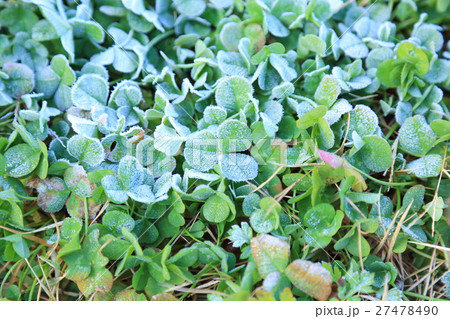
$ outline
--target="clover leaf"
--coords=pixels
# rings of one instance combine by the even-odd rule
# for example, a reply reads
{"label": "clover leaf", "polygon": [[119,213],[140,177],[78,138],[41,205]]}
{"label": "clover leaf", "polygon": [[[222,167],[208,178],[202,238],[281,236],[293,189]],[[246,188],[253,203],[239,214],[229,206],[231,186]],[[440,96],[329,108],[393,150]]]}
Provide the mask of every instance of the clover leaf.
{"label": "clover leaf", "polygon": [[105,79],[99,75],[95,74],[85,74],[80,77],[76,82],[72,88],[72,100],[74,105],[84,110],[90,110],[95,107],[101,107],[107,104],[108,90],[109,90],[108,85]]}
{"label": "clover leaf", "polygon": [[424,117],[420,115],[416,115],[416,116],[408,118],[401,127],[399,131],[399,143],[402,148],[408,153],[412,155],[418,156],[422,156],[426,154],[431,148],[433,144],[437,137],[433,130],[431,128],[426,121]]}
{"label": "clover leaf", "polygon": [[138,161],[135,157],[127,155],[120,160],[118,168],[118,176],[112,175],[107,175],[102,178],[101,183],[108,197],[113,201],[119,203],[123,203],[128,200],[129,197],[139,202],[150,204],[155,201],[155,196],[152,189],[153,183],[153,176],[149,175],[148,173]]}
{"label": "clover leaf", "polygon": [[40,156],[40,153],[35,151],[34,149],[27,144],[19,144],[10,148],[4,153],[6,164],[6,169],[9,175],[17,178],[26,176],[33,172],[38,165]]}
{"label": "clover leaf", "polygon": [[87,164],[91,166],[96,166],[103,162],[105,155],[103,147],[99,140],[97,139],[81,135],[75,135],[68,140],[67,145],[67,149],[70,154],[81,162]]}
{"label": "clover leaf", "polygon": [[249,82],[244,77],[238,76],[229,76],[231,77],[226,77],[220,80],[218,83],[215,94],[215,98],[218,106],[222,107],[228,112],[233,113],[238,111],[243,108],[248,102],[252,96],[253,92],[253,88]]}
{"label": "clover leaf", "polygon": [[331,241],[333,235],[339,230],[342,221],[344,217],[344,213],[341,210],[335,211],[331,205],[323,203],[315,206],[306,212],[304,216],[304,223],[307,228],[305,232],[305,241],[309,243],[311,246],[321,248],[326,247]]}

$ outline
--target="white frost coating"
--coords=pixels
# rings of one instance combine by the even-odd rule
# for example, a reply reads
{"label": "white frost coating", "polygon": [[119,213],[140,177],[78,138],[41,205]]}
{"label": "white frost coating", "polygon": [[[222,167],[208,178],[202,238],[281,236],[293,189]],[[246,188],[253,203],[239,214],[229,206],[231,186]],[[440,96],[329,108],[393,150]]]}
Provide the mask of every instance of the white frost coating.
{"label": "white frost coating", "polygon": [[108,197],[114,202],[119,203],[123,203],[128,199],[128,195],[127,195],[121,182],[120,181],[116,176],[112,175],[107,175],[102,178],[101,183]]}
{"label": "white frost coating", "polygon": [[307,112],[311,111],[314,107],[309,103],[305,101],[300,102],[302,103],[297,103],[295,106],[295,111],[297,112],[298,118],[300,118],[306,114]]}
{"label": "white frost coating", "polygon": [[291,81],[297,77],[297,73],[294,69],[290,67],[287,60],[279,55],[280,54],[271,54],[269,58],[271,64],[276,70],[284,81],[289,82]]}
{"label": "white frost coating", "polygon": [[128,80],[124,80],[117,84],[111,94],[109,101],[110,105],[113,100],[118,107],[125,106],[131,107],[135,106],[141,102],[142,98],[142,94],[141,90],[139,86],[136,82]]}
{"label": "white frost coating", "polygon": [[325,120],[327,120],[328,124],[331,125],[335,123],[340,119],[342,115],[351,111],[352,109],[352,105],[345,99],[338,99],[333,105],[330,110],[328,110],[324,117]]}
{"label": "white frost coating", "polygon": [[185,138],[186,137],[190,135],[191,133],[190,129],[187,126],[183,125],[177,121],[174,117],[169,117],[169,121],[172,126],[179,135]]}
{"label": "white frost coating", "polygon": [[176,154],[180,148],[185,138],[180,136],[173,128],[168,127],[162,124],[155,128],[154,136],[155,140],[154,143],[154,147],[159,151],[171,156]]}
{"label": "white frost coating", "polygon": [[428,155],[413,161],[407,164],[406,169],[410,171],[408,172],[420,178],[434,177],[439,175],[442,167],[442,156],[435,154],[431,154],[433,155]]}
{"label": "white frost coating", "polygon": [[391,166],[393,160],[391,148],[388,142],[382,138],[377,136],[368,136],[361,138],[365,143],[360,150],[363,163],[366,167],[375,172],[381,172],[387,169]]}
{"label": "white frost coating", "polygon": [[244,213],[246,216],[250,216],[256,209],[260,208],[260,204],[259,206],[260,200],[260,196],[255,193],[251,193],[246,196],[245,196],[244,200],[242,204],[242,209]]}
{"label": "white frost coating", "polygon": [[91,166],[96,166],[103,162],[105,155],[103,147],[101,143],[98,139],[85,136],[81,135],[76,135],[71,137],[67,143],[67,149],[70,155],[78,159],[78,160]]}
{"label": "white frost coating", "polygon": [[248,75],[247,67],[245,62],[240,54],[236,52],[229,52],[219,51],[217,55],[218,65],[220,69],[223,73],[227,75],[246,76]]}
{"label": "white frost coating", "polygon": [[215,181],[219,179],[219,176],[216,174],[200,172],[200,171],[193,169],[187,171],[187,176],[192,179],[198,179],[210,182]]}
{"label": "white frost coating", "polygon": [[281,278],[281,274],[278,272],[274,272],[272,273],[271,273],[265,278],[263,282],[262,287],[268,291],[271,291],[277,288],[277,286],[280,282]]}
{"label": "white frost coating", "polygon": [[239,76],[230,76],[219,80],[216,90],[215,94],[215,98],[218,105],[224,108],[229,112],[233,113],[244,107],[248,102],[253,94],[253,88],[248,80],[243,77]]}
{"label": "white frost coating", "polygon": [[268,214],[270,215],[266,216],[267,212],[265,210],[261,209],[256,209],[251,215],[249,220],[252,227],[257,233],[268,233],[275,229],[276,225],[276,221],[275,216],[272,215],[274,214]]}
{"label": "white frost coating", "polygon": [[226,110],[221,107],[215,106],[209,106],[205,108],[204,113],[204,117],[205,122],[211,125],[212,124],[219,124],[226,120],[227,115]]}
{"label": "white frost coating", "polygon": [[108,85],[105,79],[99,75],[95,74],[84,74],[77,80],[72,89],[72,100],[74,105],[84,110],[91,110],[95,106],[102,106],[106,105],[108,93]]}
{"label": "white frost coating", "polygon": [[159,197],[165,195],[170,189],[172,185],[172,177],[171,173],[165,173],[155,182],[154,189],[155,193],[155,197]]}
{"label": "white frost coating", "polygon": [[218,161],[217,156],[217,140],[212,133],[206,130],[203,130],[190,135],[187,140],[185,145],[184,152],[184,157],[187,163],[192,167],[200,171],[206,171],[212,168]]}
{"label": "white frost coating", "polygon": [[365,88],[371,84],[372,83],[371,79],[367,76],[359,76],[354,78],[353,78],[349,81],[347,83],[353,90],[357,90]]}
{"label": "white frost coating", "polygon": [[7,171],[10,176],[18,178],[30,174],[37,166],[39,162],[40,153],[34,151],[29,145],[25,144],[19,144],[10,148],[4,153]]}
{"label": "white frost coating", "polygon": [[345,32],[339,41],[339,45],[346,55],[354,59],[363,58],[367,57],[369,51],[366,45],[362,42],[360,38],[350,32]]}
{"label": "white frost coating", "polygon": [[258,171],[258,165],[256,161],[252,157],[245,154],[235,153],[225,154],[222,159],[219,163],[221,170],[225,177],[231,180],[236,182],[240,182],[250,180],[256,178]]}
{"label": "white frost coating", "polygon": [[126,189],[131,189],[141,185],[144,180],[144,174],[142,165],[138,162],[136,158],[131,156],[127,155],[120,160],[118,169],[118,173],[121,181]]}
{"label": "white frost coating", "polygon": [[427,153],[431,148],[433,144],[437,137],[435,133],[428,124],[425,118],[419,114],[415,116],[407,119],[401,127],[399,131],[399,143],[402,149],[404,149],[409,154],[417,156],[421,156]]}
{"label": "white frost coating", "polygon": [[367,136],[365,135],[370,135],[375,131],[378,126],[378,118],[376,114],[366,105],[358,104],[350,113],[350,117],[349,136],[351,136],[352,132],[355,131],[362,137]]}
{"label": "white frost coating", "polygon": [[223,144],[225,153],[226,152],[246,151],[251,145],[252,135],[251,131],[246,124],[238,120],[233,119],[229,119],[221,124],[218,128],[217,132],[217,136]]}
{"label": "white frost coating", "polygon": [[330,75],[325,75],[321,80],[315,92],[314,97],[315,100],[318,104],[327,106],[327,107],[331,106],[335,102],[341,91],[340,85],[338,80],[334,76]]}
{"label": "white frost coating", "polygon": [[366,66],[368,69],[372,68],[376,68],[384,61],[392,58],[394,54],[392,50],[389,48],[380,47],[382,48],[376,48],[372,50],[371,51],[368,55],[368,56],[366,60]]}
{"label": "white frost coating", "polygon": [[233,225],[230,230],[229,232],[230,236],[229,239],[233,242],[232,246],[237,248],[247,243],[249,243],[252,238],[252,234],[253,234],[252,230],[248,224],[247,222],[242,222],[240,227],[237,225]]}
{"label": "white frost coating", "polygon": [[255,260],[259,274],[264,278],[274,272],[283,271],[289,261],[290,248],[288,243],[277,237],[265,234],[261,234],[251,240],[252,255]]}
{"label": "white frost coating", "polygon": [[133,188],[128,191],[127,193],[129,197],[139,202],[149,204],[155,201],[155,196],[152,191],[150,186],[146,185],[140,185],[138,186]]}
{"label": "white frost coating", "polygon": [[260,112],[260,116],[263,122],[264,128],[268,136],[274,137],[277,131],[278,131],[278,127],[266,113],[264,113]]}
{"label": "white frost coating", "polygon": [[272,247],[276,247],[276,250],[280,251],[282,253],[289,255],[290,251],[290,247],[288,243],[285,241],[277,237],[271,235],[263,234],[254,239],[258,239],[258,242],[260,246],[268,248],[267,247],[267,246]]}
{"label": "white frost coating", "polygon": [[407,102],[399,102],[396,108],[395,113],[395,118],[397,123],[401,125],[403,125],[407,119],[411,117],[412,115],[413,109],[411,103]]}
{"label": "white frost coating", "polygon": [[278,124],[282,119],[283,115],[283,107],[280,102],[274,101],[269,101],[265,103],[264,103],[262,107],[264,111],[264,112],[271,120],[274,124]]}

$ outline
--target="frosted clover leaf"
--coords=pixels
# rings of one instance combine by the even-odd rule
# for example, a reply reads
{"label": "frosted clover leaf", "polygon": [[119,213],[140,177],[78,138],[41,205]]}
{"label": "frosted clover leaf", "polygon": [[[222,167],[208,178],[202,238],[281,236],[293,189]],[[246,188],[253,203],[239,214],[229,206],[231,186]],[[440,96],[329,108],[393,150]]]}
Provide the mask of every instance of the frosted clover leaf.
{"label": "frosted clover leaf", "polygon": [[314,97],[317,103],[329,107],[335,102],[337,98],[340,93],[340,89],[339,82],[332,76],[325,75],[322,79],[315,93]]}
{"label": "frosted clover leaf", "polygon": [[220,161],[220,167],[225,177],[233,181],[237,182],[250,180],[256,178],[258,171],[258,165],[254,158],[248,155],[239,153],[232,153],[228,154],[224,154]]}
{"label": "frosted clover leaf", "polygon": [[434,177],[439,175],[441,171],[442,165],[442,156],[435,154],[427,155],[423,157],[413,161],[407,164],[406,168],[408,172],[420,178]]}
{"label": "frosted clover leaf", "polygon": [[254,158],[248,155],[240,153],[234,153],[245,151],[251,146],[251,132],[247,125],[237,120],[229,119],[221,124],[217,130],[217,136],[206,130],[203,130],[190,135],[186,142],[184,150],[184,156],[187,163],[192,167],[200,171],[206,171],[212,168],[218,163],[225,177],[236,182],[254,179],[257,175],[258,169],[258,165]]}
{"label": "frosted clover leaf", "polygon": [[77,81],[72,88],[72,98],[74,105],[84,110],[90,110],[95,107],[101,107],[107,104],[108,91],[109,89],[106,80],[99,75],[93,74],[87,74],[80,77]]}
{"label": "frosted clover leaf", "polygon": [[228,75],[243,76],[247,76],[248,72],[247,66],[244,60],[239,53],[235,52],[229,52],[219,51],[217,56],[218,62],[219,67],[224,74]]}
{"label": "frosted clover leaf", "polygon": [[26,144],[18,144],[8,149],[4,154],[4,158],[6,163],[6,167],[7,171],[10,176],[18,178],[23,177],[33,172],[39,163],[40,153],[35,151],[33,148]]}
{"label": "frosted clover leaf", "polygon": [[215,106],[208,106],[204,111],[204,118],[206,123],[211,124],[219,124],[226,120],[227,114],[227,112],[223,108]]}
{"label": "frosted clover leaf", "polygon": [[418,115],[413,117],[408,118],[401,127],[399,131],[399,143],[402,149],[403,149],[408,153],[415,156],[422,156],[426,154],[431,148],[433,144],[437,137],[434,132],[428,124],[423,116]]}
{"label": "frosted clover leaf", "polygon": [[227,112],[233,113],[243,109],[250,99],[253,93],[253,88],[249,82],[243,77],[239,76],[232,76],[221,79],[218,83],[215,94],[215,97],[217,104],[227,110]]}
{"label": "frosted clover leaf", "polygon": [[389,168],[393,161],[391,148],[387,141],[377,136],[366,136],[362,138],[364,144],[358,153],[366,167],[373,171],[377,172],[381,172]]}
{"label": "frosted clover leaf", "polygon": [[70,154],[81,162],[87,164],[91,166],[96,166],[100,164],[104,160],[105,156],[104,150],[102,145],[98,139],[88,137],[81,135],[74,135],[67,143],[67,149]]}
{"label": "frosted clover leaf", "polygon": [[140,164],[147,168],[151,174],[156,177],[162,176],[164,173],[171,172],[175,169],[176,161],[174,157],[165,154],[155,149],[153,139],[148,138],[139,142],[136,148],[136,157]]}
{"label": "frosted clover leaf", "polygon": [[214,135],[210,131],[203,130],[190,135],[187,140],[185,144],[184,152],[184,156],[187,163],[192,167],[200,171],[206,171],[214,167],[214,166],[218,161],[217,155],[218,151],[217,141]]}
{"label": "frosted clover leaf", "polygon": [[244,151],[248,149],[251,145],[251,141],[252,137],[250,129],[244,123],[237,120],[227,120],[221,124],[218,128],[217,132],[217,136],[222,143],[221,147],[221,151],[226,153],[231,152],[235,152]]}
{"label": "frosted clover leaf", "polygon": [[356,105],[354,109],[350,113],[350,121],[349,132],[348,136],[351,138],[353,131],[356,131],[361,137],[373,134],[378,126],[378,117],[368,106],[360,104],[361,105]]}
{"label": "frosted clover leaf", "polygon": [[119,161],[118,176],[112,175],[107,175],[102,178],[101,183],[107,195],[113,202],[120,203],[124,203],[129,197],[139,202],[150,204],[156,200],[152,190],[153,182],[153,177],[149,175],[135,157],[130,156],[126,156]]}
{"label": "frosted clover leaf", "polygon": [[168,155],[175,155],[179,150],[182,144],[187,138],[186,132],[178,130],[174,128],[169,127],[161,123],[156,129],[154,135],[155,141],[154,146],[157,150],[162,152]]}
{"label": "frosted clover leaf", "polygon": [[354,34],[350,32],[345,32],[341,38],[340,37],[339,44],[340,48],[344,51],[346,55],[350,57],[355,59],[360,58],[364,58],[368,55],[369,51],[367,47],[362,41],[360,38],[359,38]]}

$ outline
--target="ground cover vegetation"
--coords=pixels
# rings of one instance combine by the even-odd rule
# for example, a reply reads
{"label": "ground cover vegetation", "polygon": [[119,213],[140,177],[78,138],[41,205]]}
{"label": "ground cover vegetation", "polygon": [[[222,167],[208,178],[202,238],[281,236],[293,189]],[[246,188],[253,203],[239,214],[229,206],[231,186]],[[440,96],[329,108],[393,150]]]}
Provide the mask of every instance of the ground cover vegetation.
{"label": "ground cover vegetation", "polygon": [[441,300],[450,299],[450,257],[449,100],[450,81],[449,2],[445,0],[247,0],[12,0],[0,2],[0,299],[5,300]]}

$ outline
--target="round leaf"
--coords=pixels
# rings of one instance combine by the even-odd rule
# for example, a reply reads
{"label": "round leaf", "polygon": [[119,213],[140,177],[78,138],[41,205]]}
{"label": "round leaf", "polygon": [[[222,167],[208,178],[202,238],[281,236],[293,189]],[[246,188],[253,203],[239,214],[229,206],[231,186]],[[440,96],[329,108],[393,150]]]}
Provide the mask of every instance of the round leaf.
{"label": "round leaf", "polygon": [[297,259],[287,266],[285,273],[289,279],[297,288],[318,300],[323,301],[327,300],[331,293],[332,283],[332,278],[328,270],[323,267],[320,263],[313,263],[309,261]]}
{"label": "round leaf", "polygon": [[105,79],[99,75],[95,74],[84,74],[77,80],[72,89],[72,100],[74,105],[84,110],[90,110],[95,107],[101,107],[106,105],[108,93],[108,85]]}
{"label": "round leaf", "polygon": [[244,77],[238,76],[230,76],[220,80],[217,86],[215,94],[215,98],[218,105],[226,109],[228,112],[233,113],[238,111],[243,108],[247,104],[253,93],[253,88],[249,82]]}
{"label": "round leaf", "polygon": [[259,273],[263,279],[273,272],[283,272],[289,261],[290,248],[288,243],[276,237],[265,234],[254,237],[251,241],[251,251]]}
{"label": "round leaf", "polygon": [[386,170],[391,166],[393,161],[391,148],[387,141],[377,136],[366,136],[362,138],[365,144],[359,151],[361,157],[363,162],[367,168],[375,172],[381,172]]}
{"label": "round leaf", "polygon": [[206,220],[212,223],[220,223],[224,221],[229,217],[230,209],[227,202],[219,196],[215,195],[209,198],[206,202],[203,207],[203,214]]}
{"label": "round leaf", "polygon": [[240,182],[250,180],[256,178],[258,171],[258,165],[254,158],[248,155],[244,154],[236,153],[230,154],[225,154],[219,163],[221,170],[225,177],[235,182]]}
{"label": "round leaf", "polygon": [[68,140],[67,145],[68,152],[74,157],[83,163],[85,163],[91,166],[96,166],[103,162],[105,155],[102,145],[98,139],[88,137],[81,135],[76,135]]}
{"label": "round leaf", "polygon": [[251,145],[252,137],[251,130],[247,126],[247,125],[240,121],[231,119],[222,123],[218,128],[217,133],[217,137],[222,140],[222,152],[238,152],[247,150]]}
{"label": "round leaf", "polygon": [[32,149],[29,145],[25,144],[19,144],[10,148],[4,153],[6,164],[6,169],[9,175],[13,177],[18,178],[25,176],[31,173],[37,166],[39,162],[40,153]]}
{"label": "round leaf", "polygon": [[399,144],[403,150],[412,155],[420,157],[424,155],[432,148],[433,144],[437,137],[434,132],[428,124],[424,117],[420,115],[415,116],[407,119],[401,127],[399,131]]}

